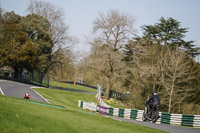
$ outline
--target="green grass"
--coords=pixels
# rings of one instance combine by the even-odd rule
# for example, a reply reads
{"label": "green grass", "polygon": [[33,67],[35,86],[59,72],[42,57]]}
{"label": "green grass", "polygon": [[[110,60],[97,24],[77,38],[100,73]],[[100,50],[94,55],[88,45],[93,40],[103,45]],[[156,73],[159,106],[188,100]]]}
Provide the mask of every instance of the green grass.
{"label": "green grass", "polygon": [[50,86],[60,87],[73,89],[78,90],[86,91],[91,92],[98,92],[96,91],[98,90],[94,89],[87,87],[79,85],[75,85],[66,83],[63,83],[55,81],[51,81],[50,84]]}
{"label": "green grass", "polygon": [[[94,97],[94,95],[84,94],[77,93],[51,89],[39,89],[34,89],[41,94],[46,98],[50,100],[50,101],[53,106],[47,104],[35,102],[30,103],[29,100],[14,98],[0,95],[0,133],[25,133],[29,132],[38,133],[95,133],[105,132],[112,133],[147,133],[145,132],[152,133],[159,133],[164,132],[158,130],[145,127],[126,122],[123,122],[104,117],[104,116],[94,112],[90,112],[77,107],[79,98],[81,100],[93,102],[97,100]],[[58,105],[61,108],[57,108]]]}
{"label": "green grass", "polygon": [[95,95],[80,93],[73,92],[60,90],[54,89],[38,88],[34,88],[34,90],[41,94],[43,96],[47,99],[48,99],[49,102],[54,105],[57,105],[69,108],[69,107],[75,109],[79,108],[78,107],[78,100],[82,100],[88,102],[96,102]]}

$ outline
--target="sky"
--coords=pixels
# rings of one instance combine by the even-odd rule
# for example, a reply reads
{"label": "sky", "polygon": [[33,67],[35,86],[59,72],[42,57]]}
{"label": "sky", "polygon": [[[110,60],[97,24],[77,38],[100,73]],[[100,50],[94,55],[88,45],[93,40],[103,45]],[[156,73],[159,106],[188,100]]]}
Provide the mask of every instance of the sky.
{"label": "sky", "polygon": [[[74,36],[75,36],[79,39],[79,43],[76,45],[76,49],[83,51],[89,51],[90,46],[86,42],[85,36],[91,34],[93,21],[99,16],[99,13],[105,13],[112,9],[117,9],[120,13],[124,13],[134,17],[136,21],[134,26],[138,31],[137,35],[142,35],[141,26],[146,25],[151,25],[157,23],[160,18],[163,17],[167,18],[171,17],[175,19],[179,22],[181,22],[181,27],[185,28],[189,28],[186,34],[185,40],[190,41],[188,40],[193,40],[198,47],[200,47],[200,0],[39,0],[42,1],[47,1],[51,3],[57,7],[63,9],[65,15],[64,18],[65,23],[69,26],[70,30],[69,33]],[[29,13],[26,10],[30,1],[31,0],[0,0],[0,6],[6,11],[13,11],[18,14],[24,16]]]}

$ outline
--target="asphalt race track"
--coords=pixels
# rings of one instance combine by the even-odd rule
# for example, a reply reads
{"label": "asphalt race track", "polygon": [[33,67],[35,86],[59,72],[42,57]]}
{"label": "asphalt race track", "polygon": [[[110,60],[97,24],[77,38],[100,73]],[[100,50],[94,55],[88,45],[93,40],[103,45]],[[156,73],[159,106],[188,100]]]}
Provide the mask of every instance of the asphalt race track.
{"label": "asphalt race track", "polygon": [[30,95],[30,99],[33,100],[47,103],[49,102],[40,95],[38,93],[31,89],[31,87],[37,87],[37,86],[21,83],[13,81],[4,80],[0,80],[0,87],[1,91],[0,93],[3,93],[3,95],[14,97],[20,98],[24,98],[24,94],[27,93]]}
{"label": "asphalt race track", "polygon": [[127,119],[122,118],[118,117],[111,116],[107,116],[105,117],[109,117],[116,120],[130,122],[136,124],[145,126],[156,129],[166,131],[172,133],[200,133],[200,129],[198,129],[187,127],[177,126],[173,126],[166,124],[158,124],[147,122],[140,121]]}

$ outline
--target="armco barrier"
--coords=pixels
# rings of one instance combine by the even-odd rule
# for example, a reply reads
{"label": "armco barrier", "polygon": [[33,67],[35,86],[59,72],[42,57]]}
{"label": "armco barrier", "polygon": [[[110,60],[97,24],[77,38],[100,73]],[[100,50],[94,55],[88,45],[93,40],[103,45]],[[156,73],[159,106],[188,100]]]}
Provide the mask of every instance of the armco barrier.
{"label": "armco barrier", "polygon": [[[126,119],[132,119],[140,121],[142,121],[142,116],[144,111],[142,110],[128,109],[110,108],[112,107],[98,106],[97,104],[93,103],[89,103],[79,100],[78,105],[80,107],[88,110],[95,111],[99,112],[99,113],[113,116],[122,117]],[[161,112],[160,113],[159,115],[162,117],[155,123],[160,124],[162,124],[161,123],[174,125],[187,126],[196,127],[200,128],[200,115],[189,115],[177,114],[173,114]]]}

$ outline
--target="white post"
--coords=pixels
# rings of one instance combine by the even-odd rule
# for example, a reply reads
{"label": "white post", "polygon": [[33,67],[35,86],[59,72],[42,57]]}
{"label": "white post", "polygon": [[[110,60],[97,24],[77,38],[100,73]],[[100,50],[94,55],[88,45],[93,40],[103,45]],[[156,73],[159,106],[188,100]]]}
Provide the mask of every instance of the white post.
{"label": "white post", "polygon": [[97,86],[97,94],[99,98],[101,95],[101,87],[98,83]]}

